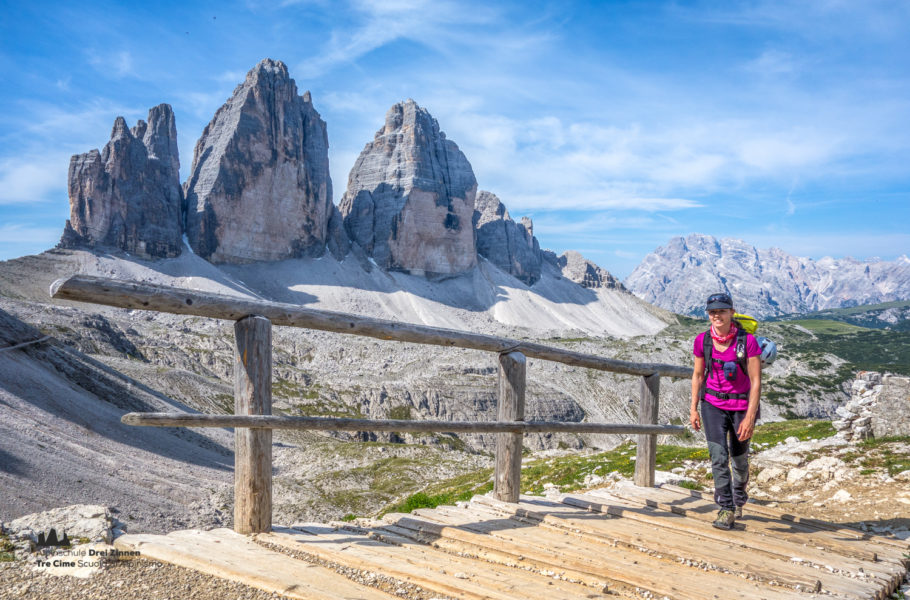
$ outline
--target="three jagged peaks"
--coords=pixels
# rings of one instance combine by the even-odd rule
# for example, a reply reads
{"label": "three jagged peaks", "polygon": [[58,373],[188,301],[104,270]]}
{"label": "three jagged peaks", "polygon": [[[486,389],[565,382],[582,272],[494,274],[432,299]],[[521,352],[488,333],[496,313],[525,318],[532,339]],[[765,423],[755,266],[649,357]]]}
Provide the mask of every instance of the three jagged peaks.
{"label": "three jagged peaks", "polygon": [[243,263],[320,256],[327,250],[340,260],[353,250],[373,260],[381,269],[434,277],[457,275],[475,268],[481,256],[529,286],[539,280],[543,263],[549,262],[568,278],[587,287],[621,287],[607,272],[582,258],[540,250],[529,218],[515,223],[494,193],[478,192],[478,183],[468,159],[440,128],[435,118],[411,99],[393,105],[386,114],[384,124],[365,147],[350,172],[347,188],[338,206],[334,206],[329,168],[327,128],[307,91],[301,96],[283,61],[264,59],[253,68],[209,123],[196,144],[190,176],[181,187],[174,114],[167,103],[150,109],[148,121],[129,129],[123,117],[118,117],[105,148],[72,157],[69,172],[70,217],[60,244],[65,247],[113,247],[142,258],[165,258],[180,255],[184,235],[195,253],[213,263]]}

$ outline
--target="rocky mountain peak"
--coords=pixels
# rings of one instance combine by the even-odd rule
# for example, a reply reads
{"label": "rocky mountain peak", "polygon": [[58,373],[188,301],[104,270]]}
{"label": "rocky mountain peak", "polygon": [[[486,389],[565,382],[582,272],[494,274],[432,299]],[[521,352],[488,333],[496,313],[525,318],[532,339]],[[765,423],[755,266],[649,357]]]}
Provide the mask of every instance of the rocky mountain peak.
{"label": "rocky mountain peak", "polygon": [[248,84],[262,78],[271,78],[283,82],[288,82],[290,79],[289,72],[286,65],[283,61],[266,58],[262,60],[247,73],[246,82]]}
{"label": "rocky mountain peak", "polygon": [[557,257],[549,251],[550,258],[560,269],[564,277],[586,288],[616,288],[624,291],[623,285],[609,272],[586,258],[578,252],[569,250]]}
{"label": "rocky mountain peak", "polygon": [[524,217],[519,224],[512,220],[505,206],[496,195],[486,191],[480,191],[475,199],[474,222],[478,254],[521,281],[530,286],[541,278],[541,255],[538,242],[533,236],[533,225],[529,217]]}
{"label": "rocky mountain peak", "polygon": [[793,256],[777,248],[757,249],[742,240],[727,238],[719,240],[708,235],[693,234],[684,238],[676,237],[647,256],[625,281],[626,286],[636,295],[665,309],[683,314],[704,315],[704,299],[713,292],[730,292],[737,310],[761,317],[899,300],[910,299],[910,262],[860,261],[849,257],[840,259],[828,257],[817,260]]}
{"label": "rocky mountain peak", "polygon": [[179,164],[174,113],[169,105],[162,104],[149,110],[148,121],[141,121],[131,130],[123,117],[116,117],[110,139],[101,152],[94,150],[71,158],[68,176],[68,187],[71,215],[65,226],[60,247],[112,247],[146,258],[175,257],[181,252],[181,217],[182,193],[179,181]]}
{"label": "rocky mountain peak", "polygon": [[321,255],[330,236],[330,222],[333,212],[331,179],[329,173],[326,125],[314,107],[309,94],[298,96],[296,82],[290,78],[285,63],[266,58],[254,67],[206,127],[196,145],[191,173],[185,185],[187,204],[187,236],[195,252],[214,263],[239,263]]}
{"label": "rocky mountain peak", "polygon": [[381,268],[435,276],[451,275],[466,271],[476,265],[476,252],[472,222],[477,184],[471,165],[455,143],[447,139],[430,113],[411,99],[390,107],[382,127],[361,153],[349,175],[348,185],[339,207],[348,234]]}

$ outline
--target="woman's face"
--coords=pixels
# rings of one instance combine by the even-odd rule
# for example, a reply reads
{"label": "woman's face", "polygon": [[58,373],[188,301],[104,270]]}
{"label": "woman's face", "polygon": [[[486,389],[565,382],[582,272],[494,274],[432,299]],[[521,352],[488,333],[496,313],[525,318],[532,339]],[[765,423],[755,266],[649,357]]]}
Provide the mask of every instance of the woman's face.
{"label": "woman's face", "polygon": [[726,329],[731,323],[734,313],[734,309],[713,309],[708,311],[709,320],[716,329]]}

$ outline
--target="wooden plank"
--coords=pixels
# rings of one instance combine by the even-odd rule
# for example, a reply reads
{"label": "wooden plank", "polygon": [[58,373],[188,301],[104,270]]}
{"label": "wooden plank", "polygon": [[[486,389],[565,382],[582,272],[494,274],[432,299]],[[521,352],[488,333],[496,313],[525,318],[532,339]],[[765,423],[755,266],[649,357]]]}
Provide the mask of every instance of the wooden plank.
{"label": "wooden plank", "polygon": [[[758,514],[777,519],[794,522],[807,527],[835,532],[843,536],[867,542],[873,545],[883,547],[882,554],[887,553],[894,557],[900,557],[910,550],[910,542],[892,539],[872,534],[846,524],[834,523],[817,519],[791,514],[778,508],[756,503],[749,503],[745,508],[749,513]],[[694,496],[706,500],[711,499],[709,495],[697,490],[692,490],[669,484],[663,484],[662,488],[678,493],[684,496]]]}
{"label": "wooden plank", "polygon": [[49,294],[55,298],[127,308],[232,320],[254,314],[266,317],[275,325],[300,327],[405,342],[475,349],[499,353],[516,351],[530,357],[583,367],[635,375],[650,375],[656,373],[666,377],[687,378],[691,376],[691,368],[657,363],[637,363],[606,358],[509,338],[365,317],[357,315],[306,308],[299,305],[250,299],[154,284],[81,275],[54,281]]}
{"label": "wooden plank", "polygon": [[[495,515],[484,515],[473,508],[469,510],[446,506],[430,510],[421,509],[414,512],[419,518],[479,534],[489,539],[487,543],[490,547],[501,548],[504,541],[508,542],[525,556],[535,553],[558,555],[564,568],[585,572],[649,590],[654,594],[677,598],[710,599],[720,589],[724,598],[761,599],[792,598],[794,590],[771,587],[759,582],[716,571],[704,571],[681,564],[671,560],[607,545],[601,545],[594,550],[583,544],[579,544],[568,533],[531,526]],[[817,598],[815,594],[806,592],[803,598]]]}
{"label": "wooden plank", "polygon": [[500,514],[567,531],[589,543],[617,543],[633,549],[641,549],[669,556],[680,562],[692,562],[702,566],[752,576],[766,583],[774,583],[801,590],[824,591],[839,594],[845,597],[874,597],[885,592],[881,582],[861,580],[815,568],[813,564],[791,561],[795,554],[775,555],[756,551],[746,538],[720,540],[693,533],[624,518],[613,518],[545,499],[524,497],[518,504],[505,504],[486,497],[484,505]]}
{"label": "wooden plank", "polygon": [[190,530],[173,532],[167,535],[129,534],[117,538],[113,545],[120,550],[140,551],[142,557],[176,565],[292,598],[303,600],[393,600],[398,598],[377,589],[360,585],[327,568],[296,559],[268,549],[228,529],[217,529],[209,531]]}
{"label": "wooden plank", "polygon": [[[271,500],[272,488],[272,431],[268,429],[237,428],[235,432],[234,511],[234,531],[245,534],[271,530],[272,504]],[[249,316],[235,322],[234,375],[235,415],[271,415],[272,350],[271,324],[267,318],[259,316]]]}
{"label": "wooden plank", "polygon": [[314,524],[304,524],[289,528],[276,528],[272,533],[256,535],[256,539],[316,556],[322,559],[351,568],[376,572],[423,588],[433,592],[467,600],[524,600],[529,597],[544,597],[565,600],[587,597],[598,598],[605,597],[593,590],[565,582],[557,585],[550,579],[440,552],[422,544],[394,545],[365,535]]}
{"label": "wooden plank", "polygon": [[564,495],[560,501],[573,506],[651,524],[666,529],[682,531],[720,543],[737,543],[757,554],[788,560],[799,556],[810,563],[826,569],[830,566],[853,577],[862,577],[863,572],[871,575],[874,581],[885,587],[892,586],[896,570],[885,566],[805,544],[802,537],[799,542],[779,538],[772,534],[752,530],[746,537],[738,530],[727,531],[713,528],[709,522],[689,518],[674,512],[665,512],[606,494]]}
{"label": "wooden plank", "polygon": [[[499,422],[511,421],[516,422],[524,420],[526,375],[526,359],[519,351],[499,355],[499,368],[498,417]],[[517,502],[520,492],[520,482],[523,436],[519,433],[501,433],[497,435],[494,476],[494,494],[498,499],[508,502]]]}
{"label": "wooden plank", "polygon": [[[657,439],[655,435],[642,434],[638,436],[634,477],[635,484],[644,487],[653,487],[655,480],[656,456]],[[644,425],[657,424],[659,408],[659,390],[660,376],[655,374],[648,376],[642,376],[640,383],[640,401],[638,415],[639,424]]]}
{"label": "wooden plank", "polygon": [[557,575],[562,579],[581,582],[596,589],[613,589],[624,583],[601,573],[593,573],[575,568],[566,562],[561,554],[557,552],[539,550],[532,546],[520,545],[501,539],[491,540],[489,536],[450,526],[418,515],[408,514],[389,514],[383,518],[388,522],[377,533],[382,536],[385,531],[400,535],[431,545],[447,552],[473,556],[486,561],[519,569],[532,569],[536,572]]}
{"label": "wooden plank", "polygon": [[406,420],[379,420],[312,417],[220,415],[206,415],[186,413],[127,413],[120,419],[124,424],[136,426],[181,427],[211,427],[228,428],[239,427],[269,429],[287,429],[356,431],[438,432],[475,433],[523,433],[546,432],[631,434],[650,433],[665,435],[681,435],[686,431],[682,426],[662,425],[643,426],[636,424],[614,424],[537,421],[512,422],[506,421],[483,422],[426,420],[422,421]]}
{"label": "wooden plank", "polygon": [[[758,532],[804,545],[808,548],[820,548],[842,555],[868,561],[870,569],[888,573],[895,586],[902,580],[906,573],[906,568],[901,564],[891,561],[876,562],[879,555],[853,540],[839,538],[833,533],[804,527],[796,523],[779,521],[758,515],[754,515],[748,521],[748,532]],[[611,494],[647,505],[708,522],[714,519],[715,507],[703,499],[690,496],[686,497],[658,488],[644,489],[633,486],[619,486],[610,490]],[[590,494],[597,495],[595,490]]]}

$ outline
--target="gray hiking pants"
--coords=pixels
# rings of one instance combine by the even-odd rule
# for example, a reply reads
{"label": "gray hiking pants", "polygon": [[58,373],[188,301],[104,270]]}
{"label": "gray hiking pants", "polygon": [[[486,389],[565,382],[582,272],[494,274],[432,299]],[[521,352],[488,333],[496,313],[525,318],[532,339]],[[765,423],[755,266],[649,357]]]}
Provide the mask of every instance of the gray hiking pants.
{"label": "gray hiking pants", "polygon": [[746,489],[749,478],[748,456],[749,448],[749,440],[739,442],[736,432],[747,411],[731,411],[718,408],[704,400],[700,403],[702,424],[707,440],[715,488],[714,500],[721,508],[731,510],[736,506],[743,506],[748,500]]}

